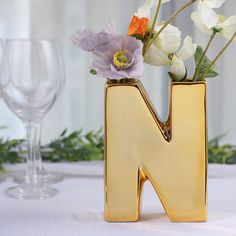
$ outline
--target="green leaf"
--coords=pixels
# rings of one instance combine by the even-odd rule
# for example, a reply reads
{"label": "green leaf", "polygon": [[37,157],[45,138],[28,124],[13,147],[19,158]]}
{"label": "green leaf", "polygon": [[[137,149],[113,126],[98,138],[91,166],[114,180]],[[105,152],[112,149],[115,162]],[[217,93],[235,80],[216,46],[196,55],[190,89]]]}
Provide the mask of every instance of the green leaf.
{"label": "green leaf", "polygon": [[64,135],[67,133],[67,129],[64,129],[60,135],[60,137],[66,136]]}
{"label": "green leaf", "polygon": [[143,41],[144,39],[145,38],[141,35],[139,34],[135,34],[131,36],[139,40]]}
{"label": "green leaf", "polygon": [[[197,75],[197,79],[198,81],[205,71],[210,64],[211,64],[211,60],[206,56],[204,56],[203,60],[198,70]],[[204,77],[205,78],[213,78],[218,76],[219,74],[216,70],[216,65],[214,64],[206,74]],[[200,60],[202,56],[204,51],[201,46],[198,46],[196,50],[195,55],[194,54],[196,66],[198,65]]]}
{"label": "green leaf", "polygon": [[92,68],[91,70],[90,68],[90,73],[93,75],[97,75],[97,71],[96,70]]}

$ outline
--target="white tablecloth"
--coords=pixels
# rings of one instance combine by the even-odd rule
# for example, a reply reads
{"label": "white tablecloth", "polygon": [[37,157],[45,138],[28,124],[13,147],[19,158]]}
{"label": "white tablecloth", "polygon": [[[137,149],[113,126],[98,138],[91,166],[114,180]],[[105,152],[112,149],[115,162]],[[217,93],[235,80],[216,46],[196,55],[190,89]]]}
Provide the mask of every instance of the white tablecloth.
{"label": "white tablecloth", "polygon": [[[236,166],[232,166],[210,165],[209,172],[209,219],[207,223],[171,223],[166,216],[162,207],[153,189],[149,183],[144,185],[143,205],[141,221],[136,223],[108,223],[103,220],[103,176],[102,178],[103,167],[102,163],[80,163],[76,164],[46,164],[47,169],[57,171],[63,173],[65,177],[64,181],[55,185],[60,191],[58,195],[51,199],[22,201],[10,199],[5,196],[4,192],[6,188],[14,185],[10,177],[0,183],[0,236],[85,236],[94,235],[98,236],[102,235],[111,236],[121,235],[134,236],[158,235],[163,236],[232,236],[236,236]],[[11,171],[22,169],[22,165],[6,167]]]}

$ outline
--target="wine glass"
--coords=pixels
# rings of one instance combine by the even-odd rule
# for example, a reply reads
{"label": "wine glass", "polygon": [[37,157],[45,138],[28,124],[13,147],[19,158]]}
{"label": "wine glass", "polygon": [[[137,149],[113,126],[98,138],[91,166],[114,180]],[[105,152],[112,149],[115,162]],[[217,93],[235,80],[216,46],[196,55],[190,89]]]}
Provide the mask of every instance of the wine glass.
{"label": "wine glass", "polygon": [[0,84],[2,97],[11,111],[22,121],[25,127],[27,136],[27,145],[28,149],[26,175],[25,181],[19,185],[6,189],[6,194],[10,197],[18,199],[39,199],[53,196],[57,193],[56,189],[52,188],[46,183],[40,180],[38,173],[39,163],[38,158],[40,139],[40,124],[42,119],[48,112],[51,108],[61,92],[64,85],[64,73],[59,46],[56,40],[52,39],[31,40],[29,39],[17,39],[13,40],[7,40],[4,47],[0,75]]}

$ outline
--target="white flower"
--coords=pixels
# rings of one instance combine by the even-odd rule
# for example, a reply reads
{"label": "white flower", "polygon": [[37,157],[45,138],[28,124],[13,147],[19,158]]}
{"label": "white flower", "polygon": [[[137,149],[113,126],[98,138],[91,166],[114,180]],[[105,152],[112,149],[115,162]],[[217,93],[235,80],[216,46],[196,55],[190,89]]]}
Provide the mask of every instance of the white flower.
{"label": "white flower", "polygon": [[217,30],[221,35],[227,39],[230,39],[236,31],[236,15],[230,17],[226,19],[224,18],[226,17],[222,16],[216,14],[217,18],[217,20],[213,26],[209,27],[202,21],[201,14],[199,11],[195,11],[197,12],[193,12],[191,16],[192,19],[196,25],[201,31],[205,33],[212,34],[213,30]]}
{"label": "white flower", "polygon": [[[145,5],[149,6],[151,8],[157,5],[159,1],[160,0],[146,0],[144,4]],[[162,0],[161,4],[162,3],[163,4],[172,0]]]}
{"label": "white flower", "polygon": [[197,46],[196,44],[193,44],[191,36],[187,36],[184,40],[183,46],[174,54],[172,53],[167,53],[165,52],[156,45],[152,44],[145,56],[144,61],[149,64],[157,66],[166,65],[170,65],[170,69],[169,72],[173,74],[177,80],[181,80],[185,78],[186,74],[186,69],[184,63],[187,60],[193,56],[196,50]]}
{"label": "white flower", "polygon": [[236,15],[232,16],[223,21],[224,22],[219,23],[218,27],[222,29],[220,32],[223,36],[224,37],[227,39],[231,39],[233,36],[233,35],[236,31]]}
{"label": "white flower", "polygon": [[[168,54],[174,53],[179,49],[181,42],[181,32],[178,28],[174,26],[169,24],[166,28],[162,31],[154,42],[155,45],[163,51]],[[155,32],[159,32],[159,31],[163,26],[164,25],[160,25],[155,27]]]}
{"label": "white flower", "polygon": [[200,13],[197,11],[196,11],[191,14],[191,18],[194,22],[197,27],[203,32],[208,34],[212,34],[212,29],[207,27],[202,20],[201,17]]}
{"label": "white flower", "polygon": [[144,17],[150,19],[151,15],[150,7],[146,5],[144,5],[140,7],[135,14],[135,16],[139,17],[137,18],[142,18]]}
{"label": "white flower", "polygon": [[184,61],[187,60],[193,56],[196,50],[197,46],[197,44],[193,44],[193,41],[191,37],[189,36],[187,36],[184,40],[182,48],[176,53],[177,57]]}
{"label": "white flower", "polygon": [[201,21],[208,27],[206,28],[211,28],[215,26],[218,20],[218,16],[217,15],[214,11],[213,8],[218,8],[222,6],[222,4],[227,0],[200,0],[198,6],[198,11],[200,14]]}
{"label": "white flower", "polygon": [[208,6],[210,8],[220,8],[222,5],[226,0],[202,0],[202,2]]}
{"label": "white flower", "polygon": [[174,55],[172,59],[170,68],[169,72],[173,74],[177,80],[182,80],[186,75],[186,68],[183,62],[191,58],[194,54],[196,50],[197,46],[197,44],[193,44],[192,39],[190,36],[187,36],[184,41],[182,48]]}
{"label": "white flower", "polygon": [[145,55],[144,59],[145,63],[156,66],[160,66],[170,64],[170,59],[169,59],[167,54],[165,53],[159,48],[153,44],[152,44]]}
{"label": "white flower", "polygon": [[172,59],[171,64],[169,71],[169,72],[175,76],[176,80],[180,81],[181,80],[184,78],[185,78],[186,74],[186,69],[183,61],[176,56],[174,55]]}
{"label": "white flower", "polygon": [[[140,18],[144,17],[150,19],[151,15],[151,8],[158,4],[158,0],[145,0],[144,4],[140,7],[138,9],[136,13],[135,14],[136,16]],[[170,1],[171,0],[162,0],[162,4],[163,4]]]}

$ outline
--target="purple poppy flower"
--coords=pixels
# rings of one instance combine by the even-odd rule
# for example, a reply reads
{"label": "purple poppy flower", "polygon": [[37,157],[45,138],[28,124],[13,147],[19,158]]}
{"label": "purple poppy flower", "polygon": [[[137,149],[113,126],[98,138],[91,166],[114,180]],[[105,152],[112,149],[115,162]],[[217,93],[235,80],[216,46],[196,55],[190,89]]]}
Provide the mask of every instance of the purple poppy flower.
{"label": "purple poppy flower", "polygon": [[109,42],[116,37],[116,30],[113,22],[109,22],[106,26],[104,30],[98,33],[96,33],[92,30],[90,29],[86,29],[82,31],[78,31],[75,35],[73,35],[71,39],[74,44],[81,49],[88,52],[93,51],[99,46],[103,45]]}
{"label": "purple poppy flower", "polygon": [[142,75],[144,66],[143,61],[142,51],[143,45],[141,41],[129,36],[126,35],[122,36],[118,36],[108,43],[104,45],[97,47],[93,52],[93,62],[92,67],[97,71],[98,75],[102,76],[109,79],[113,79],[132,78],[138,77]]}

